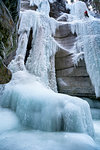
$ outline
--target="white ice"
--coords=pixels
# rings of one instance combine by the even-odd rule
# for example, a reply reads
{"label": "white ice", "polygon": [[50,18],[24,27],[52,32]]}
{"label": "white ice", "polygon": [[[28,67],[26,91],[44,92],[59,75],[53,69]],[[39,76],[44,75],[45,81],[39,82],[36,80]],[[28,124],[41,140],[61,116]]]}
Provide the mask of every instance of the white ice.
{"label": "white ice", "polygon": [[[34,131],[30,133],[28,130],[19,132],[15,131],[11,133],[2,134],[0,137],[0,150],[34,150],[32,149],[43,150],[45,149],[50,150],[64,150],[67,146],[69,150],[95,150],[96,146],[93,140],[88,135],[80,134],[71,134],[65,133],[66,132],[73,132],[84,133],[88,134],[93,137],[94,135],[94,130],[90,110],[88,103],[83,100],[79,98],[61,94],[55,93],[56,89],[55,67],[55,63],[56,43],[53,37],[55,30],[58,25],[54,19],[48,17],[48,12],[47,16],[38,12],[30,11],[31,10],[22,12],[19,30],[19,42],[17,51],[15,59],[10,63],[9,67],[12,71],[13,75],[11,82],[6,85],[3,95],[1,95],[0,99],[2,107],[11,108],[17,115],[20,121],[23,125],[34,129],[46,131],[64,131],[64,133],[51,133],[46,132]],[[77,20],[72,22],[71,25],[73,33],[76,32],[82,43],[83,39],[83,35],[87,37],[86,31],[97,35],[99,21],[94,22],[94,20],[90,29],[91,19],[86,25],[80,20],[78,24],[77,22],[82,16],[84,20],[82,13],[77,17]],[[97,89],[99,86],[95,79],[91,77],[91,71],[93,74],[93,70],[95,70],[95,66],[89,73],[89,64],[93,64],[93,60],[89,62],[87,58],[91,58],[96,53],[97,55],[98,46],[95,50],[95,53],[91,50],[93,54],[89,55],[90,47],[88,47],[89,52],[86,52],[86,48],[83,47],[84,50],[79,52],[85,52],[85,59],[88,71],[90,76],[95,86],[97,83]],[[29,35],[31,29],[33,30],[32,41],[32,47],[25,67],[24,60],[26,52]],[[94,26],[96,29],[96,33],[91,31]],[[14,124],[15,125],[11,124],[11,128],[17,124],[15,119]],[[98,62],[98,57],[94,57],[97,58],[94,62]],[[72,6],[76,8],[80,5]],[[99,39],[92,42],[98,41],[99,44]],[[77,16],[77,11],[72,11],[75,12]],[[75,18],[71,15],[72,19]],[[97,91],[97,97],[99,94]],[[85,4],[83,8],[85,9]],[[85,44],[87,44],[85,39]],[[80,4],[84,4],[80,2]],[[80,7],[78,10],[80,11]],[[99,72],[97,76],[98,78]],[[11,122],[13,122],[13,118]]]}
{"label": "white ice", "polygon": [[4,134],[0,136],[0,150],[13,150],[11,149],[18,150],[52,150],[78,150],[97,150],[97,147],[95,143],[92,138],[87,135],[81,134],[72,134],[60,132],[60,133],[55,132],[49,133],[51,132],[44,132],[28,130],[26,131],[12,131],[14,132]]}
{"label": "white ice", "polygon": [[5,132],[20,128],[20,124],[18,119],[16,115],[17,114],[14,114],[11,110],[2,108],[0,106],[0,135]]}
{"label": "white ice", "polygon": [[78,98],[56,93],[51,90],[46,88],[44,85],[37,81],[36,80],[35,76],[29,74],[29,73],[23,71],[19,71],[15,73],[14,72],[12,81],[7,85],[3,95],[2,98],[2,106],[5,107],[10,108],[15,111],[21,122],[24,126],[28,126],[33,128],[34,129],[48,131],[62,131],[60,130],[71,132],[76,132],[87,133],[91,136],[95,135],[94,134],[93,126],[92,121],[89,105],[85,101]]}
{"label": "white ice", "polygon": [[[71,11],[71,15],[69,15],[69,21],[71,20],[71,22],[68,22],[71,26],[71,29],[73,34],[76,33],[77,35],[77,40],[74,46],[74,51],[75,55],[74,59],[75,65],[79,59],[78,55],[80,57],[82,52],[84,55],[87,71],[90,77],[92,83],[95,89],[96,97],[100,97],[100,19],[96,19],[90,15],[85,3],[79,1],[73,4],[72,3]],[[89,17],[89,18],[84,16],[85,9],[86,10],[88,11]]]}
{"label": "white ice", "polygon": [[[32,6],[36,5],[38,7],[37,11],[38,11],[42,14],[48,16],[49,16],[50,9],[50,5],[48,0],[30,0],[30,6]],[[51,2],[52,4],[52,1]]]}
{"label": "white ice", "polygon": [[100,120],[94,120],[93,124],[94,122],[95,135],[95,140],[98,145],[98,150],[100,149]]}
{"label": "white ice", "polygon": [[[83,150],[98,150],[100,149],[99,145],[96,145],[96,144],[91,137],[85,134],[74,133],[58,132],[46,132],[37,130],[32,130],[28,128],[23,128],[20,124],[17,117],[14,112],[11,112],[10,110],[2,108],[0,108],[0,150],[10,150],[14,149],[15,150],[45,150],[43,149],[52,150],[67,150],[65,149],[72,150],[78,150],[76,149]],[[95,121],[94,123],[97,136],[96,139],[97,144],[99,144],[100,140],[100,126],[100,122]]]}

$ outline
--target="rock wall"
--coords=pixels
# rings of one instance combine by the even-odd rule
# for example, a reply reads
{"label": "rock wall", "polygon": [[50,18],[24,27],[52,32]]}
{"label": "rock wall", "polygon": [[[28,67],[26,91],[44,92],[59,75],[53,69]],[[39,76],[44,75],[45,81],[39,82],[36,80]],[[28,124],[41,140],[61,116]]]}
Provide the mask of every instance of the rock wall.
{"label": "rock wall", "polygon": [[78,64],[78,66],[74,66],[74,64],[72,60],[73,56],[74,55],[70,54],[69,55],[64,51],[62,56],[62,51],[60,51],[56,53],[56,73],[58,89],[58,92],[67,94],[81,97],[91,97],[91,98],[95,97],[94,89],[92,85],[88,74],[86,70],[86,66],[84,60],[81,60]]}
{"label": "rock wall", "polygon": [[57,41],[58,45],[58,51],[56,54],[55,58],[55,62],[56,76],[57,80],[58,92],[67,94],[75,96],[84,97],[89,97],[94,98],[95,96],[95,92],[93,87],[91,83],[91,81],[87,72],[85,63],[84,59],[79,61],[76,67],[73,60],[73,49],[74,45],[77,40],[77,36],[76,34],[72,34],[71,29],[71,28],[70,24],[61,24],[61,22],[58,28],[57,28],[55,36],[55,40]]}
{"label": "rock wall", "polygon": [[[0,0],[0,83],[7,83],[11,78],[11,73],[6,67],[4,64],[8,65],[15,55],[16,51],[15,53],[17,46],[17,22],[19,17],[20,7],[20,0],[11,1],[7,0]],[[3,59],[3,64],[2,62]],[[7,78],[8,76],[8,80]]]}
{"label": "rock wall", "polygon": [[12,17],[15,24],[16,24],[19,18],[20,8],[20,0],[2,0],[5,5],[9,11]]}

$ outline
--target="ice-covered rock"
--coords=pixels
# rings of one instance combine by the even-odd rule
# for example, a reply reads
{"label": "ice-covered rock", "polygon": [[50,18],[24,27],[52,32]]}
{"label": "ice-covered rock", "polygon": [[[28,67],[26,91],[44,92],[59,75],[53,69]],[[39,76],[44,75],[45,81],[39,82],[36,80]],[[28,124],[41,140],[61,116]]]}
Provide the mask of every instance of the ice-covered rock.
{"label": "ice-covered rock", "polygon": [[74,15],[80,19],[85,18],[84,13],[86,10],[89,14],[89,12],[85,3],[81,1],[78,1],[74,3],[71,5],[71,14]]}
{"label": "ice-covered rock", "polygon": [[[100,97],[100,68],[99,70],[100,66],[100,58],[99,60],[100,54],[100,20],[96,19],[92,19],[91,15],[90,18],[87,18],[84,20],[77,21],[76,19],[76,22],[72,22],[72,32],[77,34],[78,38],[78,42],[76,44],[76,48],[77,46],[76,50],[78,47],[78,51],[82,51],[84,52],[84,56],[86,65],[87,71],[90,77],[92,83],[95,89],[96,97]],[[94,73],[95,71],[95,75]]]}
{"label": "ice-covered rock", "polygon": [[9,132],[0,136],[0,146],[1,150],[12,150],[10,149],[19,150],[34,150],[32,149],[41,150],[45,150],[43,149],[52,150],[56,150],[54,149],[61,150],[67,150],[65,149],[72,150],[78,150],[76,149],[83,150],[99,150],[99,148],[97,149],[96,145],[92,138],[87,135],[83,134],[76,134],[57,132],[43,132],[31,130],[26,130],[28,131],[17,131]]}
{"label": "ice-covered rock", "polygon": [[[88,10],[87,9],[86,4],[80,1],[77,2],[72,4],[71,7],[71,14],[67,15],[68,17],[67,21],[66,23],[60,22],[59,32],[60,37],[57,37],[56,39],[59,44],[63,47],[62,50],[64,50],[70,53],[73,53],[73,61],[76,66],[80,60],[84,58],[86,66],[86,69],[88,73],[95,90],[96,97],[100,97],[100,58],[100,20],[98,19],[92,18],[94,17],[90,15]],[[89,17],[85,17],[84,14],[85,10],[87,10],[89,15]],[[63,68],[65,69],[68,68],[64,66]],[[74,41],[73,39],[72,37],[74,37]],[[69,30],[64,30],[67,29]],[[62,40],[61,38],[62,36]]]}
{"label": "ice-covered rock", "polygon": [[91,136],[95,135],[94,134],[93,126],[92,121],[89,105],[85,101],[78,98],[56,93],[51,90],[46,88],[43,84],[39,83],[39,79],[36,79],[36,77],[24,71],[19,71],[15,73],[14,72],[12,81],[7,85],[3,95],[1,98],[2,99],[1,103],[3,107],[11,108],[11,109],[15,111],[20,120],[23,125],[31,127],[34,129],[49,131],[63,131],[74,132],[87,133]]}

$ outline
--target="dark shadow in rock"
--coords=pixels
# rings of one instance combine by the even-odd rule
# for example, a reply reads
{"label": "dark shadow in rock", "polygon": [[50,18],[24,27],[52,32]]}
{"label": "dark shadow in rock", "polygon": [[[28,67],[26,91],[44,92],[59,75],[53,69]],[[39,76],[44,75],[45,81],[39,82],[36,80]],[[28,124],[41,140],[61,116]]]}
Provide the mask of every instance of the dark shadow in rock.
{"label": "dark shadow in rock", "polygon": [[31,27],[30,32],[28,41],[26,54],[25,57],[24,62],[26,65],[27,58],[29,57],[30,51],[32,47],[32,41],[33,29]]}

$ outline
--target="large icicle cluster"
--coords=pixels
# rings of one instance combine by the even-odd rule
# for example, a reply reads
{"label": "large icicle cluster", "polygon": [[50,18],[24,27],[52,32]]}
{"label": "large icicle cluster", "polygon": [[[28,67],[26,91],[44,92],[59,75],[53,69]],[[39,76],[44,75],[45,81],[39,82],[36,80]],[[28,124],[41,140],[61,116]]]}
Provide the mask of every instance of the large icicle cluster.
{"label": "large icicle cluster", "polygon": [[87,70],[93,85],[95,89],[96,97],[100,97],[100,20],[98,19],[93,18],[90,14],[89,17],[90,18],[85,18],[84,13],[85,10],[87,10],[85,3],[81,2],[77,2],[72,5],[72,14],[76,16],[71,23],[71,28],[72,32],[77,34],[77,41],[74,48],[76,49],[74,50],[81,54],[82,52],[82,56],[84,52],[84,56]]}
{"label": "large icicle cluster", "polygon": [[[34,11],[28,11],[24,12],[21,18],[20,26],[19,31],[19,43],[17,51],[15,60],[13,60],[9,66],[12,71],[14,72],[20,70],[25,70],[24,61],[27,48],[29,33],[31,29],[33,30],[32,39],[32,46],[28,59],[26,63],[26,67],[29,72],[35,75],[40,78],[42,82],[55,91],[57,91],[56,85],[55,72],[55,66],[54,68],[55,62],[55,58],[54,60],[56,49],[56,44],[53,37],[52,37],[55,31],[56,25],[56,21],[53,19],[49,19],[49,18]],[[17,62],[17,66],[16,64]]]}

